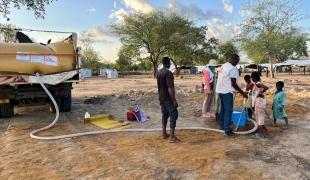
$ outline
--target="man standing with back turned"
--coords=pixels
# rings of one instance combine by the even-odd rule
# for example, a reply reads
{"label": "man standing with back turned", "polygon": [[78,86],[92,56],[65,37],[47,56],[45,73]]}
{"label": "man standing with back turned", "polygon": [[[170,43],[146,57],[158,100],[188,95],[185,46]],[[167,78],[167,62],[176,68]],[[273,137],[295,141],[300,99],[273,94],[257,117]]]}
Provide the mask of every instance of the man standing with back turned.
{"label": "man standing with back turned", "polygon": [[[175,135],[175,131],[176,123],[178,116],[178,111],[177,109],[178,105],[175,97],[174,78],[172,73],[169,69],[171,64],[170,59],[169,57],[164,57],[162,60],[163,68],[159,70],[159,71],[157,75],[157,83],[158,87],[159,99],[161,107],[162,115],[162,128],[163,138],[165,139],[169,138],[169,142],[173,143],[179,141],[177,137]],[[166,128],[169,116],[170,118],[170,135],[166,133]]]}
{"label": "man standing with back turned", "polygon": [[237,85],[237,81],[239,78],[239,72],[236,66],[239,63],[240,59],[238,55],[234,54],[229,58],[229,62],[226,63],[222,65],[219,71],[218,82],[217,81],[216,91],[219,95],[221,104],[220,117],[220,125],[223,130],[224,128],[225,134],[226,136],[230,136],[233,135],[232,129],[230,127],[232,121],[233,107],[234,102],[233,98],[233,94],[236,90],[237,91],[242,94],[245,98],[247,98],[247,94],[241,90],[239,86]]}

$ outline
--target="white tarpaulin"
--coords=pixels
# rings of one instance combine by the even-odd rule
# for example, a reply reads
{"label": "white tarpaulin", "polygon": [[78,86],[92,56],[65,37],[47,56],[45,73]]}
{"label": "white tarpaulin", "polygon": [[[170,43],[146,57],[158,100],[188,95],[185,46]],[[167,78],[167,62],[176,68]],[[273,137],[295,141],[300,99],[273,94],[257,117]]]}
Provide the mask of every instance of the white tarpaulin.
{"label": "white tarpaulin", "polygon": [[310,60],[288,60],[282,63],[273,64],[275,65],[273,66],[289,66],[293,65],[300,66],[310,66]]}
{"label": "white tarpaulin", "polygon": [[[51,75],[47,75],[41,76],[40,77],[44,84],[56,85],[60,83],[70,79],[79,72],[76,70],[74,71],[72,71],[60,73]],[[39,83],[38,77],[34,76],[29,76],[28,83],[36,84]]]}
{"label": "white tarpaulin", "polygon": [[[175,64],[171,64],[170,69],[169,70],[174,73],[176,70],[175,66],[173,65]],[[160,64],[157,69],[158,70],[162,69],[163,68],[163,64]]]}

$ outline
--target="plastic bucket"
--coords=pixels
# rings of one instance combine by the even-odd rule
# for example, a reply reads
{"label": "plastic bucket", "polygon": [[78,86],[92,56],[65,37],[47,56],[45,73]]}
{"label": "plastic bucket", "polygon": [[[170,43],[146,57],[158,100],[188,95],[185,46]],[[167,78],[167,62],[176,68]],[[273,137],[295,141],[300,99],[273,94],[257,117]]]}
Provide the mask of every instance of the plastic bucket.
{"label": "plastic bucket", "polygon": [[[240,112],[234,111],[233,114],[233,118],[232,116],[234,128],[235,127],[238,125],[238,127],[244,127],[246,125],[247,117],[247,113],[246,111]],[[238,124],[239,118],[240,119],[239,126]],[[241,120],[240,118],[241,115]]]}

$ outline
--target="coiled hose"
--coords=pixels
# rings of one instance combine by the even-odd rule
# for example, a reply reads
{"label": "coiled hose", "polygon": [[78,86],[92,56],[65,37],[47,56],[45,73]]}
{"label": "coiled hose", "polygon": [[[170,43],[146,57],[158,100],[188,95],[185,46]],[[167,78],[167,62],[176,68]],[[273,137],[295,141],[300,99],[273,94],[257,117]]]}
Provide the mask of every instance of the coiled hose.
{"label": "coiled hose", "polygon": [[[71,134],[55,136],[44,136],[46,137],[34,135],[36,134],[43,131],[47,130],[52,127],[56,124],[59,118],[59,108],[55,100],[51,94],[42,81],[39,73],[37,73],[36,76],[38,79],[38,81],[41,86],[47,94],[51,100],[54,106],[56,111],[56,115],[55,118],[52,123],[48,125],[45,127],[35,130],[30,133],[30,137],[35,139],[42,140],[56,140],[60,139],[77,137],[91,135],[106,134],[110,133],[129,132],[153,132],[162,131],[162,129],[160,128],[146,129],[113,129],[97,131],[85,132]],[[224,133],[224,131],[219,129],[208,128],[204,127],[178,127],[177,130],[193,130],[210,131],[222,133]],[[249,119],[254,125],[254,126],[250,131],[235,132],[235,134],[243,135],[248,134],[255,132],[258,127],[257,123],[253,120]]]}

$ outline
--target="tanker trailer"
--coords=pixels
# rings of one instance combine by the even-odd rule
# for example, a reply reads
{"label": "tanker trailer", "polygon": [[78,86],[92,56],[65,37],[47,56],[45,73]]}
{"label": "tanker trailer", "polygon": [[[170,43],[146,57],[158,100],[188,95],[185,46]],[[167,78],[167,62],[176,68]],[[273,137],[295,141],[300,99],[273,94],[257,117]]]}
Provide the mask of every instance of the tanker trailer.
{"label": "tanker trailer", "polygon": [[72,83],[78,83],[79,81],[80,67],[79,48],[77,48],[77,33],[72,33],[69,37],[62,41],[53,43],[48,42],[47,44],[27,42],[25,42],[21,39],[17,39],[20,43],[0,43],[0,118],[6,118],[14,116],[14,106],[22,106],[39,105],[49,103],[51,106],[51,112],[55,111],[55,108],[46,94],[39,84],[39,78],[47,87],[57,102],[61,112],[67,112],[71,111],[71,97]]}

